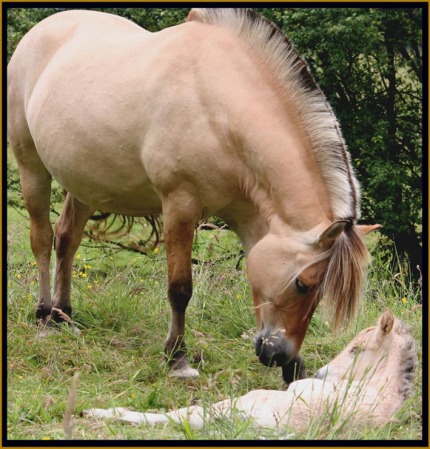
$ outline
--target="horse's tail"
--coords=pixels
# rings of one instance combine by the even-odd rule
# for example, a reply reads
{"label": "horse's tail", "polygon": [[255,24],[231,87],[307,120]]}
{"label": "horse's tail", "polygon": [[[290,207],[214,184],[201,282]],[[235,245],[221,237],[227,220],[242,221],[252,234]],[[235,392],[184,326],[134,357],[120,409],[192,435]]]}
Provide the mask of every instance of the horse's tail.
{"label": "horse's tail", "polygon": [[[110,212],[101,212],[94,215],[89,219],[94,223],[87,224],[86,235],[92,239],[98,241],[108,241],[113,238],[121,237],[129,234],[136,221],[135,217],[128,216],[109,213]],[[143,217],[142,218],[145,227],[149,227],[149,236],[143,239],[139,240],[138,245],[141,247],[151,243],[154,249],[161,241],[162,229],[162,222],[159,216],[152,215]]]}

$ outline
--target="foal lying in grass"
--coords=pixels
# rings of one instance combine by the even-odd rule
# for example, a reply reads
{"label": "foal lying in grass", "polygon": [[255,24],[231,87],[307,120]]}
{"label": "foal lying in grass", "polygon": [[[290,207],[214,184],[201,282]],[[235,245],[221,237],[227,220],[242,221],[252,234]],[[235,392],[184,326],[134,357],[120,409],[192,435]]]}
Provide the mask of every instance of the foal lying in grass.
{"label": "foal lying in grass", "polygon": [[324,417],[331,420],[335,415],[350,426],[361,424],[382,425],[388,422],[410,394],[413,375],[417,359],[413,340],[405,326],[388,309],[378,320],[377,325],[361,331],[335,359],[317,372],[315,378],[303,379],[291,383],[286,391],[256,390],[236,399],[228,399],[206,407],[194,406],[182,408],[165,413],[149,413],[129,411],[123,408],[106,409],[93,409],[83,412],[86,416],[98,418],[114,418],[138,424],[179,423],[187,421],[191,427],[202,428],[208,420],[222,417],[227,418],[234,412],[245,419],[250,419],[256,426],[269,428],[286,427],[299,431],[306,429],[313,420],[324,421]]}

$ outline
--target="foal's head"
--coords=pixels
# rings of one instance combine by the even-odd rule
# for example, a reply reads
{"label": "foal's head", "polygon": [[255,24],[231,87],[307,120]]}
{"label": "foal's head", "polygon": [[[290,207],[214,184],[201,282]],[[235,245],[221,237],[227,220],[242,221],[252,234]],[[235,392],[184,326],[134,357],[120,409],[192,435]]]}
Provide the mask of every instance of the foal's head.
{"label": "foal's head", "polygon": [[376,326],[368,328],[360,332],[335,359],[317,372],[315,377],[336,383],[340,381],[357,381],[364,380],[373,386],[385,387],[393,382],[398,385],[397,392],[405,398],[408,395],[413,374],[417,361],[416,353],[414,349],[414,341],[410,335],[406,326],[394,316],[389,308],[379,318]]}
{"label": "foal's head", "polygon": [[267,366],[286,366],[295,359],[299,351],[313,313],[318,303],[324,295],[327,299],[327,304],[332,307],[334,324],[339,325],[352,318],[359,302],[368,254],[362,235],[377,227],[358,226],[344,221],[337,221],[326,227],[318,227],[308,232],[292,233],[287,237],[269,233],[249,252],[247,265],[248,275],[252,287],[257,323],[259,331],[255,341],[257,355],[262,363]]}

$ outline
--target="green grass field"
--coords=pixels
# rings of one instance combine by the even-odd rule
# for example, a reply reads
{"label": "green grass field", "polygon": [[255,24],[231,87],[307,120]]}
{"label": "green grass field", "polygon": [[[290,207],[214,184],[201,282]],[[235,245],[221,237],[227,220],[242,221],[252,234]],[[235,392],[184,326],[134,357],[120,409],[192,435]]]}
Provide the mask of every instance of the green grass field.
{"label": "green grass field", "polygon": [[[96,244],[85,238],[75,258],[72,287],[74,318],[82,333],[78,336],[67,330],[41,338],[33,316],[39,288],[35,263],[29,247],[29,221],[26,213],[9,207],[7,234],[8,249],[7,306],[7,438],[13,440],[61,440],[69,438],[86,440],[217,439],[281,439],[285,438],[316,439],[421,439],[421,388],[422,382],[421,361],[422,317],[420,292],[411,285],[406,271],[393,254],[391,263],[381,261],[378,240],[374,235],[369,242],[374,257],[361,313],[351,328],[336,335],[331,332],[330,323],[319,308],[314,316],[301,351],[310,374],[333,358],[358,331],[375,323],[378,316],[388,306],[396,315],[410,325],[412,334],[417,341],[420,361],[413,396],[398,415],[394,423],[379,429],[369,429],[339,434],[328,428],[316,428],[303,435],[293,435],[285,430],[259,430],[238,419],[224,420],[197,431],[186,426],[172,425],[161,427],[134,426],[120,422],[83,419],[81,412],[88,408],[127,407],[134,410],[163,411],[198,403],[206,404],[261,388],[279,389],[283,387],[280,369],[263,367],[255,356],[250,331],[255,325],[251,296],[244,272],[244,260],[238,265],[241,244],[230,231],[201,231],[196,237],[193,257],[207,263],[193,265],[194,293],[188,309],[186,336],[189,351],[201,374],[198,380],[182,381],[168,377],[163,361],[163,344],[167,331],[170,312],[166,294],[166,256],[162,245],[147,256]],[[79,373],[71,429],[65,432],[63,422],[74,373]]]}

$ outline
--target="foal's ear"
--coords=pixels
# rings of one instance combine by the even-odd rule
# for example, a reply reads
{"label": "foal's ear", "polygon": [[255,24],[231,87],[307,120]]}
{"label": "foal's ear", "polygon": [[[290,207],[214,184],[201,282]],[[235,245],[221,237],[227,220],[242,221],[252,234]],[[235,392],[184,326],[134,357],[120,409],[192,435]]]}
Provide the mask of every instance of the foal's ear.
{"label": "foal's ear", "polygon": [[378,224],[374,224],[376,225],[355,225],[355,229],[363,235],[365,235],[378,229],[382,227],[382,225]]}
{"label": "foal's ear", "polygon": [[395,317],[391,310],[389,309],[388,308],[380,318],[379,321],[379,328],[382,334],[382,335],[386,335],[390,333],[393,327],[395,319]]}
{"label": "foal's ear", "polygon": [[329,247],[339,236],[344,230],[346,226],[349,222],[347,221],[335,221],[327,228],[321,233],[318,239],[318,244],[323,248]]}

